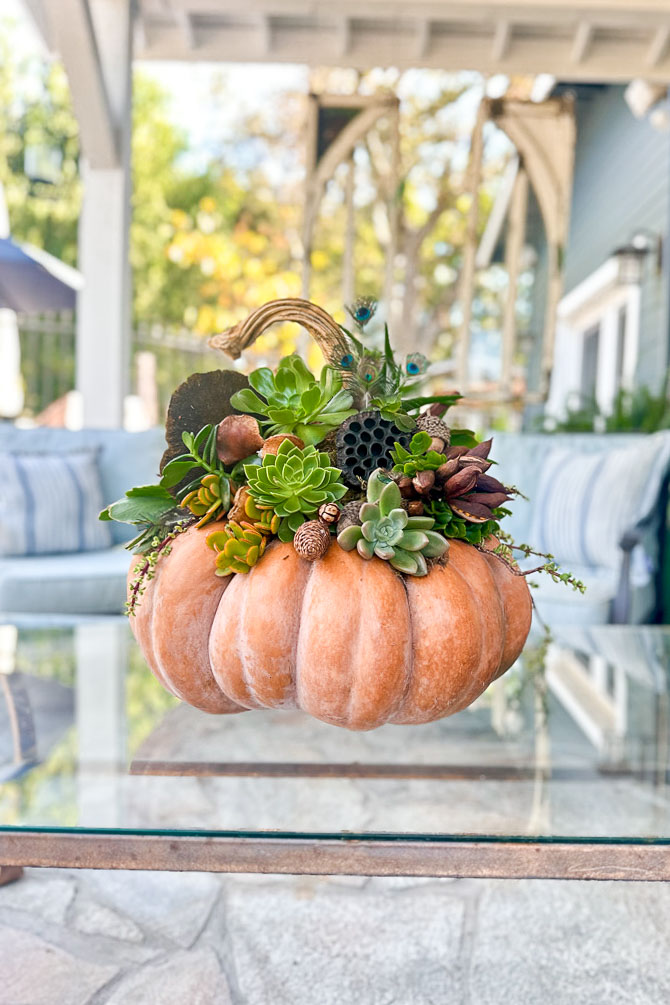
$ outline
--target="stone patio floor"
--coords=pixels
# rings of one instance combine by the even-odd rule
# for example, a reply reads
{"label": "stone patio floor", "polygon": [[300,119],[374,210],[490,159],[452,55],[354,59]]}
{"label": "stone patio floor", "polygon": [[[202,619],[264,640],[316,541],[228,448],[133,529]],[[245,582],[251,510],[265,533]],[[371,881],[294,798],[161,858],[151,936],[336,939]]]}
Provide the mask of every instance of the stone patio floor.
{"label": "stone patio floor", "polygon": [[670,886],[664,884],[231,876],[49,870],[27,870],[23,880],[0,889],[0,1005],[341,1005],[623,1005],[656,1005],[670,1001]]}

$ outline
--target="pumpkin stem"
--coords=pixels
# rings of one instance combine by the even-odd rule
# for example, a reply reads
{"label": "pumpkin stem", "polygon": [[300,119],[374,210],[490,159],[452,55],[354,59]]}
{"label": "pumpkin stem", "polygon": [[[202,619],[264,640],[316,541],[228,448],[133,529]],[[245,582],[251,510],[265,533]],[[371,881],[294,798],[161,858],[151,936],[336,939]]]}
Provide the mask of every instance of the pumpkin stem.
{"label": "pumpkin stem", "polygon": [[213,348],[222,351],[234,359],[239,358],[242,351],[250,346],[267,328],[276,323],[289,321],[296,322],[303,326],[319,346],[328,362],[334,362],[340,359],[347,350],[347,344],[340,327],[328,313],[316,304],[302,298],[285,298],[269,302],[254,311],[242,322],[209,339],[209,345]]}

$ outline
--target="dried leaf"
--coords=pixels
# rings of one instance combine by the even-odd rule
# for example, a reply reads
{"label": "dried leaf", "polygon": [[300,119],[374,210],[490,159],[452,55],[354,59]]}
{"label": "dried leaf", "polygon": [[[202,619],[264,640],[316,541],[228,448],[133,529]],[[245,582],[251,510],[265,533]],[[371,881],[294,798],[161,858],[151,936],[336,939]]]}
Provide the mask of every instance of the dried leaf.
{"label": "dried leaf", "polygon": [[168,409],[166,424],[166,434],[167,448],[160,463],[160,472],[170,460],[184,453],[182,434],[186,432],[196,433],[206,425],[219,423],[225,416],[240,413],[230,406],[230,396],[248,385],[247,377],[233,370],[216,370],[210,372],[193,374],[173,392]]}

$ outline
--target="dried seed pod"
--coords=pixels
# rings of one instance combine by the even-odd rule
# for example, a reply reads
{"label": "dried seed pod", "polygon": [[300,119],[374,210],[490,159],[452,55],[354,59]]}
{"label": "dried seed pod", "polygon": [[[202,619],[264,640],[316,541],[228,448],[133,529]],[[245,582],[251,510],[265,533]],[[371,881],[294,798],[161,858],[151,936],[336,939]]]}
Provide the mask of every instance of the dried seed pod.
{"label": "dried seed pod", "polygon": [[340,507],[335,502],[329,502],[322,504],[318,511],[318,518],[324,523],[328,525],[335,525],[339,522],[341,515]]}
{"label": "dried seed pod", "polygon": [[330,545],[331,537],[327,526],[320,520],[312,520],[302,524],[297,530],[293,539],[293,545],[296,552],[300,557],[308,561],[315,561],[324,557]]}
{"label": "dried seed pod", "polygon": [[412,498],[414,495],[414,490],[411,477],[404,475],[397,479],[397,485],[403,498]]}
{"label": "dried seed pod", "polygon": [[498,493],[503,492],[509,494],[507,487],[497,479],[487,474],[480,474],[477,481],[476,486],[477,491]]}
{"label": "dried seed pod", "polygon": [[450,505],[453,511],[459,516],[469,522],[476,523],[483,523],[494,518],[492,512],[487,506],[475,502],[471,502],[469,498],[460,499],[450,500]]}
{"label": "dried seed pod", "polygon": [[459,458],[468,453],[468,446],[452,446],[447,449],[446,454],[447,460],[450,460],[454,458]]}
{"label": "dried seed pod", "polygon": [[300,449],[304,449],[305,444],[300,438],[290,434],[277,434],[270,437],[263,442],[260,452],[262,458],[269,454],[276,456],[280,445],[286,440],[289,440],[292,444]]}
{"label": "dried seed pod", "polygon": [[459,471],[445,482],[444,487],[444,495],[447,500],[460,497],[465,493],[473,489],[477,479],[478,473],[475,468],[470,467]]}
{"label": "dried seed pod", "polygon": [[217,429],[216,442],[217,455],[224,465],[229,466],[256,453],[263,446],[263,437],[261,436],[257,420],[251,415],[228,415],[220,422]]}
{"label": "dried seed pod", "polygon": [[410,500],[407,504],[407,511],[409,516],[422,516],[424,513],[424,503],[420,500]]}
{"label": "dried seed pod", "polygon": [[479,457],[484,459],[488,458],[492,445],[492,438],[489,439],[478,444],[469,450],[469,455]]}
{"label": "dried seed pod", "polygon": [[337,466],[342,470],[342,481],[352,489],[360,490],[375,469],[392,467],[391,451],[396,441],[407,447],[411,438],[409,434],[398,429],[392,421],[383,419],[378,411],[364,411],[347,418],[339,427],[337,434]]}
{"label": "dried seed pod", "polygon": [[504,505],[505,502],[509,501],[509,497],[507,493],[503,492],[473,492],[467,498],[471,502],[482,504],[491,509]]}
{"label": "dried seed pod", "polygon": [[429,449],[434,451],[438,453],[443,453],[446,448],[446,442],[440,437],[432,437],[430,444]]}
{"label": "dried seed pod", "polygon": [[427,495],[430,491],[435,483],[435,472],[431,470],[424,470],[417,473],[412,480],[412,484],[416,492],[420,495]]}
{"label": "dried seed pod", "polygon": [[478,456],[474,456],[470,453],[459,458],[459,463],[462,468],[473,468],[482,473],[486,472],[491,466],[492,463]]}
{"label": "dried seed pod", "polygon": [[365,500],[353,500],[344,505],[342,508],[340,519],[338,525],[338,533],[350,526],[361,525],[360,515],[360,508]]}
{"label": "dried seed pod", "polygon": [[459,470],[459,463],[458,458],[453,458],[447,461],[436,470],[436,480],[440,483],[444,483]]}
{"label": "dried seed pod", "polygon": [[241,486],[237,491],[234,497],[232,506],[227,515],[228,520],[232,520],[238,523],[248,519],[245,507],[247,502],[250,497],[248,490],[246,486]]}

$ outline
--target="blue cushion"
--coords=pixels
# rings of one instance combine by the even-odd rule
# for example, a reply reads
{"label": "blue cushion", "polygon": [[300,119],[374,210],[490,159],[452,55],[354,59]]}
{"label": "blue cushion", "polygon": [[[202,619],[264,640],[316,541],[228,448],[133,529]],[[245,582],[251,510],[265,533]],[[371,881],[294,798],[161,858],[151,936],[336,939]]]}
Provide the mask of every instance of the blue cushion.
{"label": "blue cushion", "polygon": [[59,614],[120,614],[124,610],[126,591],[126,576],[132,557],[122,546],[95,552],[75,554],[3,559],[0,563],[0,612],[7,613],[13,612]]}
{"label": "blue cushion", "polygon": [[38,555],[98,550],[111,546],[112,541],[109,526],[100,522],[98,516],[102,503],[102,492],[96,458],[97,450],[81,450],[51,454],[0,452],[0,469],[3,473],[0,494],[0,556]]}
{"label": "blue cushion", "polygon": [[629,446],[582,454],[568,448],[551,449],[545,457],[538,486],[530,535],[532,543],[539,550],[552,553],[561,562],[596,568],[619,569],[621,558],[618,544],[625,531],[643,523],[656,510],[661,483],[670,462],[670,441],[665,434],[656,434]]}
{"label": "blue cushion", "polygon": [[[82,449],[96,449],[102,489],[103,505],[107,505],[119,498],[132,486],[155,483],[158,479],[159,462],[165,447],[164,430],[158,427],[140,432],[132,432],[116,429],[86,429],[75,431],[57,428],[43,427],[20,429],[9,423],[0,423],[0,451],[11,451],[47,453],[66,452]],[[114,522],[111,526],[112,540],[116,543],[128,541],[134,534],[134,529]]]}

